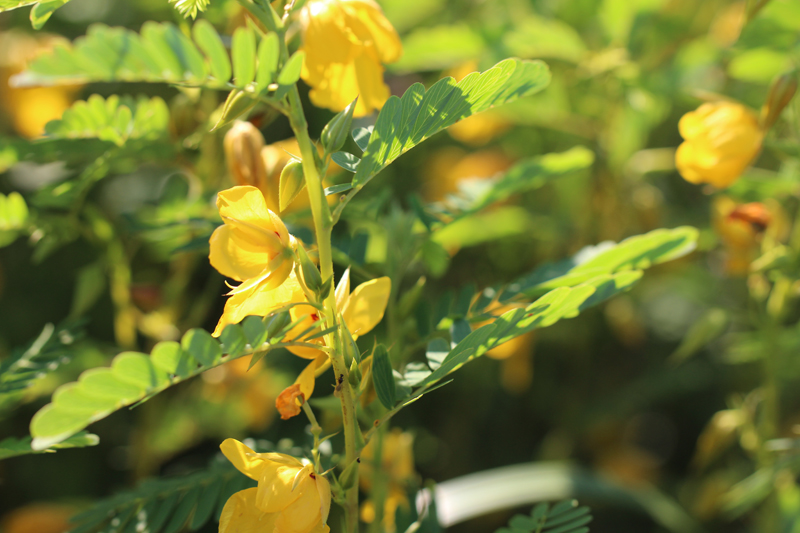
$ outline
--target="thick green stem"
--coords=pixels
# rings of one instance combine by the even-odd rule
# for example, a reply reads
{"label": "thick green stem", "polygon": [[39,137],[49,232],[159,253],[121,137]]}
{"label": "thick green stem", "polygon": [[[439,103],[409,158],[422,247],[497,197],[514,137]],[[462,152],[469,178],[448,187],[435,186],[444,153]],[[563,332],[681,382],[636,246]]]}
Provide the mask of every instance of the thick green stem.
{"label": "thick green stem", "polygon": [[[317,163],[318,157],[316,149],[309,136],[298,92],[295,86],[289,93],[289,118],[301,152],[303,169],[313,217],[319,256],[320,271],[323,281],[333,278],[333,267],[331,243],[331,234],[333,223],[329,207],[326,201]],[[350,464],[357,459],[359,451],[355,433],[359,431],[355,406],[355,397],[347,378],[348,371],[342,347],[341,334],[338,328],[326,337],[327,344],[331,349],[330,358],[337,382],[337,387],[341,399],[346,452],[345,463]],[[358,533],[358,486],[357,482],[347,491],[345,508],[347,533]],[[325,328],[331,328],[337,325],[337,311],[334,292],[332,289],[324,301]]]}

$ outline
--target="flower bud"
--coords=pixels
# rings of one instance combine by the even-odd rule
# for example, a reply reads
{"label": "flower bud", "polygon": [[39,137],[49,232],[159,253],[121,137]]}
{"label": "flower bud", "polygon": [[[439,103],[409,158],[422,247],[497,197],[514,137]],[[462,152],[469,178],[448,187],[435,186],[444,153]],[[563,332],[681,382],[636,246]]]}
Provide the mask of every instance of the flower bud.
{"label": "flower bud", "polygon": [[248,111],[256,105],[257,101],[249,96],[245,91],[236,89],[231,91],[222,107],[221,115],[214,126],[211,131],[218,129],[226,125]]}
{"label": "flower bud", "polygon": [[265,144],[263,136],[257,128],[249,122],[236,120],[232,128],[226,133],[224,140],[224,150],[226,160],[231,177],[236,185],[249,185],[262,189],[267,179],[266,169],[261,155],[261,151]]}
{"label": "flower bud", "polygon": [[274,337],[287,326],[291,322],[291,318],[289,312],[284,312],[276,314],[272,317],[267,327],[267,338],[270,339]]}
{"label": "flower bud", "polygon": [[301,161],[297,159],[292,159],[286,165],[281,172],[280,179],[279,207],[282,212],[290,204],[305,187],[305,183],[302,165]]}
{"label": "flower bud", "polygon": [[767,130],[772,127],[779,117],[781,113],[791,100],[796,92],[798,84],[797,79],[797,73],[795,71],[785,74],[775,79],[771,86],[766,100],[761,110],[760,121],[763,129]]}
{"label": "flower bud", "polygon": [[358,100],[358,96],[356,99],[342,111],[335,116],[324,128],[321,135],[321,140],[323,147],[327,153],[331,153],[339,151],[343,146],[346,141],[351,129],[354,110]]}
{"label": "flower bud", "polygon": [[359,465],[359,459],[353,461],[347,466],[339,477],[339,483],[343,490],[347,491],[349,489],[355,486],[358,477]]}
{"label": "flower bud", "polygon": [[306,252],[302,245],[297,245],[297,254],[300,265],[302,269],[303,277],[306,287],[314,293],[318,293],[322,286],[322,281],[320,273],[317,267],[313,263]]}

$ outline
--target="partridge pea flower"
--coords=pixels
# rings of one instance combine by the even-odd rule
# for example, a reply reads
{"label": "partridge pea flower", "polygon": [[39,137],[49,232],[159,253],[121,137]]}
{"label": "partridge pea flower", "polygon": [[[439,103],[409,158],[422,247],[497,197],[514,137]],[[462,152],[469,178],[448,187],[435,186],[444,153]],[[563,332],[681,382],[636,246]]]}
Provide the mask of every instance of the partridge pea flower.
{"label": "partridge pea flower", "polygon": [[[354,340],[372,330],[383,318],[391,290],[391,282],[389,277],[382,277],[360,284],[351,294],[349,272],[348,268],[335,288],[335,298],[337,309]],[[320,320],[317,310],[313,306],[293,306],[290,312],[293,321],[304,319],[293,330],[296,335],[307,330]],[[319,350],[307,347],[297,347],[291,346],[287,348],[296,355],[308,359],[314,359],[320,354]],[[324,337],[310,341],[324,346]],[[291,337],[292,331],[287,337]]]}
{"label": "partridge pea flower", "polygon": [[701,105],[697,110],[685,114],[679,122],[679,132],[685,140],[679,147],[676,154],[676,166],[682,177],[693,184],[708,183],[720,189],[730,186],[743,173],[760,151],[764,135],[755,114],[743,105],[734,102],[720,101]]}
{"label": "partridge pea flower", "polygon": [[359,99],[353,116],[363,116],[381,108],[390,95],[388,86],[383,81],[384,64],[397,61],[402,53],[402,47],[398,34],[385,17],[380,7],[372,0],[310,0],[304,7],[301,14],[305,59],[301,76],[311,87],[310,98],[315,105],[340,112],[358,96]]}
{"label": "partridge pea flower", "polygon": [[[282,287],[290,275],[294,264],[292,247],[297,245],[280,218],[267,208],[263,195],[257,188],[250,186],[238,186],[218,193],[217,205],[224,224],[215,230],[210,239],[210,264],[224,275],[242,283],[228,294],[232,297],[228,301],[214,335],[219,335],[225,324],[237,322],[249,314],[263,315],[267,313],[253,311],[264,309],[274,309],[275,302],[290,301],[296,288],[300,289],[299,284]],[[284,288],[281,293],[269,294],[280,287]]]}
{"label": "partridge pea flower", "polygon": [[227,438],[220,447],[224,455],[241,472],[258,482],[258,487],[239,491],[229,498],[222,511],[219,523],[219,533],[327,533],[331,530],[326,524],[330,508],[331,494],[329,482],[322,476],[314,472],[312,464],[304,464],[293,457],[277,453],[257,453],[237,440]]}

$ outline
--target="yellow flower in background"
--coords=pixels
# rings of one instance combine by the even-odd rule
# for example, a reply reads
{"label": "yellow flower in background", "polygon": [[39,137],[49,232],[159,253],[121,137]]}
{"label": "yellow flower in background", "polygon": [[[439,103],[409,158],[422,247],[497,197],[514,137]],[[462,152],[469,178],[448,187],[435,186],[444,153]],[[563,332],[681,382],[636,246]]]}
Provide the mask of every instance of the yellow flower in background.
{"label": "yellow flower in background", "polygon": [[725,101],[702,104],[697,110],[684,114],[679,123],[679,132],[685,140],[679,147],[676,153],[676,166],[683,178],[694,184],[708,183],[720,189],[730,186],[744,171],[750,165],[761,149],[764,134],[754,113],[741,104]]}
{"label": "yellow flower in background", "polygon": [[239,441],[227,438],[220,447],[227,459],[241,472],[258,482],[258,486],[235,493],[226,503],[220,516],[219,533],[326,533],[331,530],[326,524],[330,508],[331,495],[329,481],[314,471],[311,464],[304,464],[295,458],[284,454],[274,453],[257,453]]}
{"label": "yellow flower in background", "polygon": [[210,262],[220,273],[242,283],[230,292],[230,296],[214,335],[219,335],[225,324],[238,322],[249,314],[268,314],[250,312],[291,296],[294,287],[285,287],[283,292],[273,295],[268,293],[282,286],[292,272],[293,264],[292,247],[297,244],[278,216],[267,208],[263,195],[256,187],[240,186],[220,192],[217,199],[217,205],[224,224],[216,229],[210,239]]}
{"label": "yellow flower in background", "polygon": [[48,503],[39,503],[18,508],[8,513],[0,521],[0,531],[7,533],[61,533],[75,526],[68,520],[78,510],[70,506]]}
{"label": "yellow flower in background", "polygon": [[[483,146],[511,127],[511,123],[494,111],[485,111],[459,121],[447,129],[450,136],[459,141],[470,146]],[[452,77],[458,82],[471,73],[479,70],[477,61],[468,61],[444,73]]]}
{"label": "yellow flower in background", "polygon": [[24,70],[28,62],[42,52],[51,48],[62,39],[48,35],[39,35],[35,37],[16,31],[0,32],[0,107],[4,113],[8,115],[15,130],[24,137],[33,138],[43,135],[45,125],[52,120],[59,119],[75,100],[75,95],[79,88],[74,86],[23,88],[8,87],[10,77]]}
{"label": "yellow flower in background", "polygon": [[436,201],[444,199],[447,194],[458,191],[459,183],[472,179],[479,180],[486,180],[506,170],[512,165],[513,161],[501,151],[496,149],[488,149],[470,153],[456,147],[448,147],[436,151],[430,157],[423,168],[425,173],[423,187],[423,195],[427,201]]}
{"label": "yellow flower in background", "polygon": [[[360,284],[351,294],[349,268],[343,275],[335,289],[335,297],[337,309],[341,314],[343,320],[354,340],[372,330],[383,318],[391,290],[391,280],[387,277],[382,277]],[[289,311],[293,321],[304,319],[301,323],[294,328],[286,338],[291,338],[293,331],[296,335],[306,330],[320,320],[317,310],[310,306],[295,306]],[[320,351],[312,348],[304,347],[287,347],[294,354],[307,359],[313,359],[320,355]],[[325,339],[321,337],[310,341],[317,344],[324,345]]]}
{"label": "yellow flower in background", "polygon": [[[395,518],[397,508],[401,506],[407,507],[406,485],[415,477],[413,450],[413,435],[402,431],[398,428],[394,428],[384,436],[381,445],[381,463],[378,471],[375,470],[374,457],[377,436],[371,440],[362,452],[359,470],[359,481],[363,490],[369,492],[374,483],[373,479],[376,474],[386,476],[386,481],[388,485],[388,493],[384,503],[383,528],[386,533],[394,533],[396,529]],[[362,520],[367,523],[372,523],[376,516],[374,503],[368,499],[363,504],[360,512]]]}
{"label": "yellow flower in background", "polygon": [[303,29],[303,44],[301,49],[306,53],[301,78],[311,86],[310,99],[317,106],[327,108],[337,112],[342,110],[358,96],[359,100],[354,112],[354,116],[363,116],[381,108],[390,95],[389,89],[383,80],[384,64],[396,62],[402,54],[402,47],[398,34],[385,17],[380,7],[372,0],[311,0],[302,8],[301,21]]}

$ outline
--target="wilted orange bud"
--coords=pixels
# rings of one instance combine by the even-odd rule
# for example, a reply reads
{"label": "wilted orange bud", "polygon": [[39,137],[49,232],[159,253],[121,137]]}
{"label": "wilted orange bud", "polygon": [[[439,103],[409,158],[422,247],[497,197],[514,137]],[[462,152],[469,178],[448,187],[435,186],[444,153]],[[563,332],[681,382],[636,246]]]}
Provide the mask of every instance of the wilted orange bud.
{"label": "wilted orange bud", "polygon": [[276,400],[276,407],[284,421],[300,414],[302,405],[305,401],[305,395],[301,392],[299,384],[294,384],[283,390]]}
{"label": "wilted orange bud", "polygon": [[732,220],[739,220],[750,224],[753,230],[758,233],[764,232],[769,225],[772,219],[772,215],[767,209],[765,205],[759,202],[755,202],[737,206],[727,217]]}
{"label": "wilted orange bud", "polygon": [[750,270],[750,263],[754,260],[763,235],[773,220],[772,212],[763,203],[753,203],[738,205],[730,197],[720,196],[715,199],[712,207],[714,227],[725,248],[725,270],[730,275],[744,275]]}
{"label": "wilted orange bud", "polygon": [[754,113],[741,104],[725,101],[702,104],[697,110],[684,114],[679,123],[679,132],[685,140],[679,147],[676,153],[676,166],[683,178],[694,184],[708,183],[720,189],[730,186],[744,171],[750,165],[761,149],[764,134]]}
{"label": "wilted orange bud", "polygon": [[226,133],[224,140],[224,149],[227,165],[233,181],[237,185],[248,185],[259,188],[264,192],[267,182],[267,174],[261,152],[265,145],[264,138],[258,129],[249,122],[236,120],[232,128]]}

